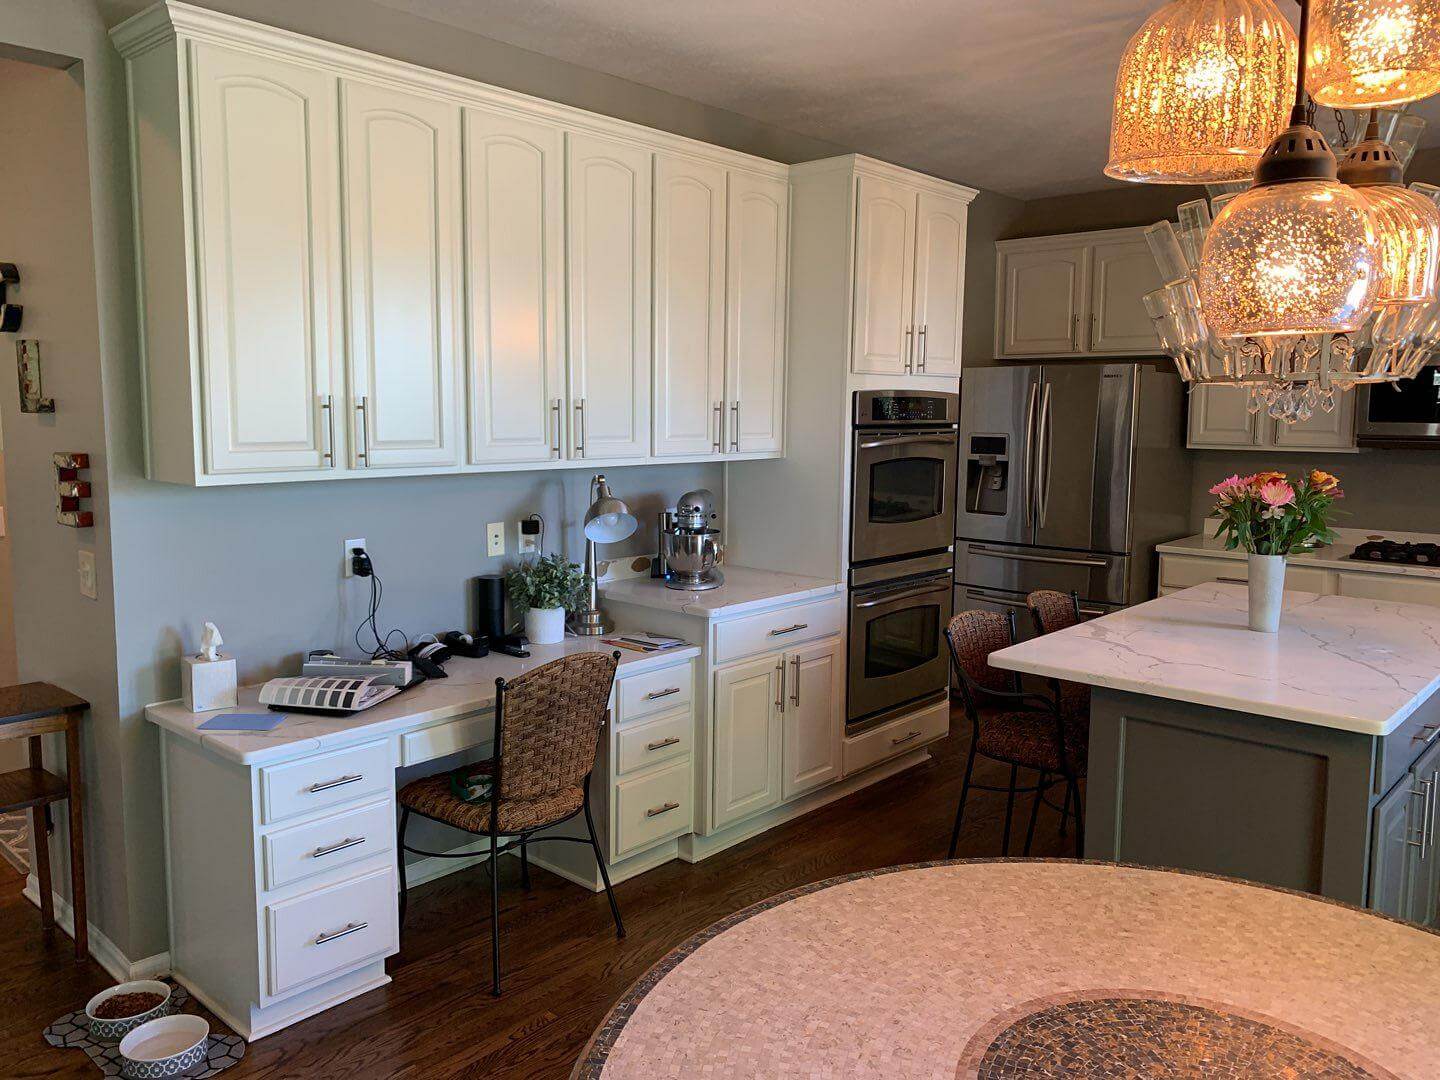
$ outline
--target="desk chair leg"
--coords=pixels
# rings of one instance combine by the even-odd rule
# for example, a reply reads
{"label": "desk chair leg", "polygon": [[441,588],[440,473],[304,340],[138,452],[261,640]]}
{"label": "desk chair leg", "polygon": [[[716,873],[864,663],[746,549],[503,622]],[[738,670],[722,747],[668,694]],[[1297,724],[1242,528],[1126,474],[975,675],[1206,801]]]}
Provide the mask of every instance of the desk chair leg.
{"label": "desk chair leg", "polygon": [[956,854],[969,787],[971,783],[973,768],[976,756],[976,748],[972,739],[959,801],[955,818],[949,850],[947,857],[953,859]]}
{"label": "desk chair leg", "polygon": [[69,824],[74,942],[77,962],[88,958],[88,923],[84,867],[83,813],[81,769],[80,720],[78,713],[67,716],[66,737],[67,776],[69,792],[67,812]]}
{"label": "desk chair leg", "polygon": [[531,886],[528,857],[528,837],[521,836],[521,862],[522,888],[527,892],[531,891]]}
{"label": "desk chair leg", "polygon": [[[50,867],[50,856],[46,806],[34,806],[30,813],[33,850],[35,854],[37,883],[39,893],[42,927],[48,930],[54,926],[53,889]],[[43,757],[40,736],[31,736],[28,741],[29,764],[31,768],[43,768]]]}
{"label": "desk chair leg", "polygon": [[490,837],[490,862],[492,933],[492,972],[493,978],[492,995],[498,998],[501,994],[500,979],[499,907],[498,838],[493,833]]}
{"label": "desk chair leg", "polygon": [[590,808],[587,785],[584,809],[587,826],[597,862],[617,931],[617,938],[625,938],[625,932],[613,891],[604,858],[598,840]]}
{"label": "desk chair leg", "polygon": [[1084,858],[1085,846],[1084,818],[1078,783],[1078,780],[1072,778],[1068,782],[1068,789],[1073,794],[1076,822],[1076,858]]}
{"label": "desk chair leg", "polygon": [[1042,771],[1039,775],[1036,791],[1032,803],[1031,812],[1022,854],[1026,857],[1030,855],[1041,799],[1044,792],[1049,783],[1050,777],[1048,773]]}
{"label": "desk chair leg", "polygon": [[1018,766],[1011,765],[1006,807],[1006,813],[1002,847],[1004,856],[1009,856],[1010,838],[1014,803],[1016,793]]}
{"label": "desk chair leg", "polygon": [[399,893],[399,905],[398,926],[402,931],[405,921],[408,903],[408,885],[406,867],[405,839],[410,813],[409,809],[402,807],[402,811],[398,829],[397,846],[397,856],[398,876],[400,888]]}

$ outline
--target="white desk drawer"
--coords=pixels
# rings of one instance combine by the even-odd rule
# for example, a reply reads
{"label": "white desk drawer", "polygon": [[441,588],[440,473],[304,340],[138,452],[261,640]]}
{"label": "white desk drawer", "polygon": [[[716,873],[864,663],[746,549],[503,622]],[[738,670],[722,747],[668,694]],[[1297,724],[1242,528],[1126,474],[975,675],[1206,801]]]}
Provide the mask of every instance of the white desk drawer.
{"label": "white desk drawer", "polygon": [[392,850],[396,826],[394,803],[389,798],[315,821],[272,832],[262,838],[266,889],[275,889],[308,876],[334,870]]}
{"label": "white desk drawer", "polygon": [[785,649],[799,642],[813,640],[841,632],[845,624],[845,598],[839,595],[827,599],[775,610],[723,622],[717,625],[714,663],[719,665],[741,657],[772,650]]}
{"label": "white desk drawer", "polygon": [[617,773],[625,774],[690,754],[692,748],[694,724],[693,712],[688,708],[681,712],[620,730],[617,735]]}
{"label": "white desk drawer", "polygon": [[394,783],[394,765],[388,741],[380,741],[320,754],[296,761],[260,769],[262,820],[267,823],[304,813],[323,811],[342,804],[355,802],[379,792],[392,790]]}
{"label": "white desk drawer", "polygon": [[693,699],[694,669],[691,661],[617,680],[617,693],[620,705],[619,721],[626,722],[689,705]]}
{"label": "white desk drawer", "polygon": [[948,701],[942,701],[920,712],[909,715],[844,740],[842,752],[844,773],[847,777],[885,760],[908,752],[944,736],[949,732],[950,707]]}
{"label": "white desk drawer", "polygon": [[479,746],[492,744],[494,737],[494,712],[488,711],[482,714],[458,719],[404,734],[401,739],[400,765],[413,765]]}
{"label": "white desk drawer", "polygon": [[395,868],[388,863],[360,876],[266,907],[270,996],[277,996],[315,980],[334,975],[362,963],[397,951],[397,885]]}
{"label": "white desk drawer", "polygon": [[617,846],[613,857],[629,854],[658,842],[691,831],[693,817],[692,778],[693,768],[688,757],[663,770],[618,783],[616,787],[617,805]]}

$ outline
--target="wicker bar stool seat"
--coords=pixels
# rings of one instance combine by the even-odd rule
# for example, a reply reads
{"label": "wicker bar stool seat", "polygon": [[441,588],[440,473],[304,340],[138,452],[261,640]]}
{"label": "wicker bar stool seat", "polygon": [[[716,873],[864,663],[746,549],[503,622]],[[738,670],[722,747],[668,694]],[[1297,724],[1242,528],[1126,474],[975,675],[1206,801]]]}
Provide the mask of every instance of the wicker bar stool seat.
{"label": "wicker bar stool seat", "polygon": [[[1041,636],[1077,625],[1082,621],[1077,592],[1065,593],[1054,590],[1036,590],[1028,594],[1027,601],[1037,634]],[[1089,686],[1081,683],[1058,681],[1052,681],[1062,712],[1066,717],[1088,723],[1091,691]]]}
{"label": "wicker bar stool seat", "polygon": [[1087,762],[1088,740],[1084,729],[1067,718],[1065,725],[1065,745],[1063,756],[1056,736],[1054,716],[1040,712],[1005,712],[986,716],[976,743],[979,755],[1044,773],[1060,774],[1067,762],[1080,774],[1084,774]]}

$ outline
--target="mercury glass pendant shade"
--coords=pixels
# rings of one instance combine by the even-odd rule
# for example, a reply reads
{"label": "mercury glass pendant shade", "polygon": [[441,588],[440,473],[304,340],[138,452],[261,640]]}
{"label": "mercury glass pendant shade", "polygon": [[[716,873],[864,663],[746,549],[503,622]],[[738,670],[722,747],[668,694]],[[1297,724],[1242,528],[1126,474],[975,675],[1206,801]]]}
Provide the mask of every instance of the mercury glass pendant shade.
{"label": "mercury glass pendant shade", "polygon": [[1328,107],[1349,108],[1395,104],[1417,100],[1440,92],[1440,6],[1432,0],[1311,0],[1307,51],[1307,89],[1317,103]]}
{"label": "mercury glass pendant shade", "polygon": [[1400,186],[1376,185],[1356,189],[1368,206],[1381,251],[1380,274],[1376,297],[1376,303],[1424,303],[1436,298],[1436,271],[1440,266],[1440,208],[1424,196]]}
{"label": "mercury glass pendant shade", "polygon": [[1139,182],[1195,184],[1247,179],[1268,143],[1286,124],[1295,83],[1298,51],[1295,32],[1270,0],[1174,0],[1153,14],[1131,39],[1120,62],[1115,88],[1109,160],[1104,173],[1115,178]]}

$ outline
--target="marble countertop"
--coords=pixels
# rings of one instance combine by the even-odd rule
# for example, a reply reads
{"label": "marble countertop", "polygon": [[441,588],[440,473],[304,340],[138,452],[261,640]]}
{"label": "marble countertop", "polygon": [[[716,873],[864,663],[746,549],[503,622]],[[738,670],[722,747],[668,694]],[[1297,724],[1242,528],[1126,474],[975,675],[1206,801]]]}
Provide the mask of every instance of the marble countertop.
{"label": "marble countertop", "polygon": [[[1358,545],[1366,541],[1381,538],[1413,543],[1440,543],[1440,536],[1432,534],[1352,529],[1338,529],[1336,543],[1312,551],[1289,556],[1287,561],[1292,565],[1350,571],[1433,578],[1440,578],[1440,565],[1431,567],[1349,559],[1350,555]],[[1158,553],[1225,558],[1243,560],[1247,554],[1240,550],[1227,550],[1221,541],[1213,538],[1214,526],[1208,523],[1204,532],[1155,546]]]}
{"label": "marble countertop", "polygon": [[707,619],[729,616],[776,607],[782,604],[834,595],[844,591],[840,581],[734,566],[723,566],[725,582],[718,588],[699,592],[670,589],[659,579],[647,577],[630,577],[602,583],[599,590],[602,598],[660,610],[672,611]]}
{"label": "marble countertop", "polygon": [[[165,730],[197,742],[216,755],[247,765],[264,764],[373,738],[421,728],[439,721],[473,714],[494,707],[496,678],[510,679],[567,654],[613,650],[598,638],[567,638],[559,645],[530,645],[531,657],[523,659],[495,653],[480,659],[456,657],[446,663],[448,679],[431,680],[360,713],[344,717],[294,712],[271,732],[210,732],[197,730],[199,725],[225,712],[267,712],[258,702],[259,685],[240,687],[237,708],[191,714],[179,700],[148,705],[145,716]],[[647,654],[621,649],[618,678],[700,655],[698,645]]]}
{"label": "marble countertop", "polygon": [[1279,634],[1270,635],[1247,630],[1247,589],[1239,585],[1209,582],[993,653],[990,661],[997,667],[1124,691],[1218,707],[1377,736],[1389,734],[1440,688],[1440,607],[1287,591]]}

